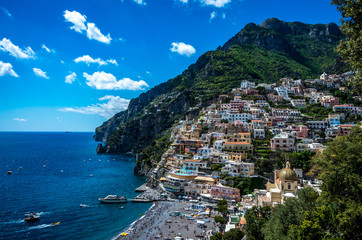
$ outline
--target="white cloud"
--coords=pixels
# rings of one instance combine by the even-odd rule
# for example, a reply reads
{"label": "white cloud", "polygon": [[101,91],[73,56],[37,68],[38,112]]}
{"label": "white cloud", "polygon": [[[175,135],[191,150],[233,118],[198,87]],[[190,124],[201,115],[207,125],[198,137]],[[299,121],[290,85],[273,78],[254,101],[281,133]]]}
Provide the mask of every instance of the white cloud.
{"label": "white cloud", "polygon": [[1,61],[0,62],[0,76],[9,75],[16,77],[19,77],[15,72],[13,69],[12,65],[9,63],[5,63]]}
{"label": "white cloud", "polygon": [[110,36],[110,34],[107,34],[107,36],[104,36],[100,31],[95,25],[94,23],[87,23],[87,35],[89,39],[94,39],[101,42],[108,44],[109,44],[112,39]]}
{"label": "white cloud", "polygon": [[87,64],[88,66],[92,63],[96,63],[100,65],[100,66],[104,65],[108,65],[108,63],[115,64],[113,65],[118,65],[117,61],[114,59],[103,60],[99,58],[94,59],[88,55],[84,55],[82,56],[75,59],[74,58],[74,62],[79,63],[79,62],[83,62]]}
{"label": "white cloud", "polygon": [[133,1],[140,5],[147,5],[145,4],[147,3],[142,0],[135,0]]}
{"label": "white cloud", "polygon": [[42,44],[41,48],[45,50],[46,52],[51,53],[55,53],[55,50],[54,49],[50,49],[44,44]]}
{"label": "white cloud", "polygon": [[123,110],[127,109],[130,100],[111,95],[107,95],[98,99],[101,101],[107,101],[104,103],[99,103],[84,107],[66,108],[59,109],[59,111],[70,112],[72,112],[84,114],[95,114],[108,118],[112,117],[115,114]]}
{"label": "white cloud", "polygon": [[33,68],[33,71],[36,76],[44,78],[49,79],[49,77],[47,77],[46,72],[45,72],[38,68]]}
{"label": "white cloud", "polygon": [[214,11],[210,14],[210,19],[209,20],[211,23],[212,19],[214,19],[216,16],[216,12]]}
{"label": "white cloud", "polygon": [[64,17],[66,20],[67,21],[73,23],[74,25],[70,27],[72,29],[80,33],[84,30],[86,30],[85,21],[86,23],[86,16],[79,13],[80,12],[74,11],[71,12],[67,10],[65,11],[64,12]]}
{"label": "white cloud", "polygon": [[9,10],[3,7],[0,7],[1,10],[7,15],[8,15],[11,19],[12,15],[9,11]]}
{"label": "white cloud", "polygon": [[71,73],[65,77],[65,82],[71,84],[75,81],[77,76],[76,73],[73,72]]}
{"label": "white cloud", "polygon": [[144,81],[143,80],[135,81],[129,78],[124,78],[117,81],[116,77],[110,73],[106,73],[102,71],[103,72],[96,72],[92,75],[86,74],[88,73],[83,73],[83,76],[87,79],[86,84],[91,87],[94,88],[102,90],[144,90],[145,88],[150,86]]}
{"label": "white cloud", "polygon": [[35,57],[35,53],[34,52],[30,47],[26,47],[24,50],[13,44],[9,39],[3,38],[0,42],[0,50],[4,51],[5,52],[9,52],[10,54],[11,55],[17,58],[24,59],[34,58]]}
{"label": "white cloud", "polygon": [[28,120],[21,118],[15,118],[12,120],[21,122],[25,122]]}
{"label": "white cloud", "polygon": [[231,0],[201,0],[202,3],[206,5],[209,5],[220,8],[225,6],[227,4],[231,2]]}
{"label": "white cloud", "polygon": [[65,10],[63,15],[66,21],[74,24],[70,28],[80,33],[86,33],[87,37],[90,39],[94,39],[101,42],[108,44],[110,44],[110,43],[112,39],[108,33],[106,36],[101,33],[100,29],[96,27],[97,26],[93,23],[87,22],[86,18],[88,18],[84,15],[83,15],[76,11],[71,12],[67,10]]}
{"label": "white cloud", "polygon": [[176,52],[181,55],[185,55],[189,57],[195,53],[196,51],[194,47],[188,44],[186,44],[182,42],[173,42],[172,45],[173,46],[169,49],[173,52]]}

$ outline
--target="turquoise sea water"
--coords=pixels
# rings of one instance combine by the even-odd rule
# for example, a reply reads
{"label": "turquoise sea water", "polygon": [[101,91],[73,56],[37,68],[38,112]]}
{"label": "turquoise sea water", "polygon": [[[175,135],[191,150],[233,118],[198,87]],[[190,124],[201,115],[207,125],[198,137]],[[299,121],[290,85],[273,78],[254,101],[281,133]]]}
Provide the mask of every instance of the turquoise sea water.
{"label": "turquoise sea water", "polygon": [[[144,178],[133,175],[134,157],[129,155],[97,155],[96,150],[97,143],[92,139],[93,133],[38,133],[0,132],[0,239],[99,239],[111,239],[147,211],[151,205],[128,203],[121,205],[109,205],[99,204],[98,198],[110,194],[125,195],[129,198],[136,196],[134,189],[145,182]],[[39,212],[41,216],[39,223],[27,223],[23,221],[25,212]],[[80,207],[82,203],[90,206],[85,208]],[[59,225],[52,226],[52,224],[59,221]],[[12,171],[12,175],[7,175],[7,171]],[[124,205],[124,210],[118,207]]]}

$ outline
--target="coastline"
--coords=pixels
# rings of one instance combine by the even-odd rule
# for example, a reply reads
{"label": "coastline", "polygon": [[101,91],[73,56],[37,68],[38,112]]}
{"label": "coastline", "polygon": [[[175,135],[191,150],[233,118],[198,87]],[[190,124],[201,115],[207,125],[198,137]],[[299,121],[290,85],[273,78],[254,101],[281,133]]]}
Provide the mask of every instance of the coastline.
{"label": "coastline", "polygon": [[[179,201],[156,201],[144,215],[134,222],[127,228],[111,240],[123,240],[146,239],[172,239],[177,236],[181,236],[185,239],[196,239],[202,236],[209,237],[216,231],[217,227],[212,214],[204,215],[204,210],[197,208],[193,208],[194,203]],[[204,223],[200,226],[200,221]],[[178,211],[178,215],[174,214]],[[185,216],[189,214],[189,218]]]}
{"label": "coastline", "polygon": [[[119,233],[114,237],[110,240],[115,240],[124,239],[123,236],[121,236],[122,233],[127,232],[127,233],[131,231],[129,230],[132,229],[141,222],[142,222],[142,218],[143,219],[156,207],[157,207],[158,202],[153,202],[153,203],[149,209],[141,216],[136,220],[131,223],[130,225],[125,228]],[[138,203],[141,204],[143,203]]]}

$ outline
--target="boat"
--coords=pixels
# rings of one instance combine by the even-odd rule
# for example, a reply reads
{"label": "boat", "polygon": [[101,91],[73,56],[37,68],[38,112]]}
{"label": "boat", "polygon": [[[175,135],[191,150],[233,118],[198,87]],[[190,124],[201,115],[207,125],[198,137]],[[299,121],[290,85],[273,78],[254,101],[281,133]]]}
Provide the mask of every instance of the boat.
{"label": "boat", "polygon": [[51,224],[52,226],[60,224],[60,222],[55,222],[57,223],[53,223]]}
{"label": "boat", "polygon": [[7,173],[8,175],[12,174],[12,171],[8,171]]}
{"label": "boat", "polygon": [[107,197],[103,198],[99,198],[99,201],[102,203],[125,203],[127,202],[127,198],[125,196],[109,195]]}
{"label": "boat", "polygon": [[25,214],[25,218],[24,221],[29,222],[35,222],[39,221],[40,216],[39,215],[38,213],[27,213],[29,214]]}
{"label": "boat", "polygon": [[80,207],[90,207],[88,205],[84,204],[80,204]]}
{"label": "boat", "polygon": [[119,209],[123,209],[125,207],[122,206],[120,207],[119,208]]}

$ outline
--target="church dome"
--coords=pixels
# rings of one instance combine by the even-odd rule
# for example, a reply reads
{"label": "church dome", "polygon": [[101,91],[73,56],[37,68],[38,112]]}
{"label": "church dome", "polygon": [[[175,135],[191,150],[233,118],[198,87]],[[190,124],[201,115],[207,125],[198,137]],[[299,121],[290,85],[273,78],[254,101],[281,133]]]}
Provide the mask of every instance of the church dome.
{"label": "church dome", "polygon": [[280,169],[279,179],[282,180],[286,180],[297,181],[297,176],[295,172],[290,168],[290,164],[287,160],[286,167],[281,170]]}

